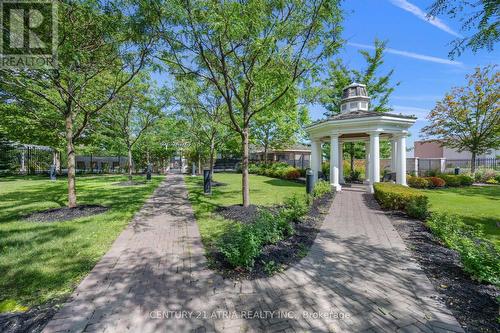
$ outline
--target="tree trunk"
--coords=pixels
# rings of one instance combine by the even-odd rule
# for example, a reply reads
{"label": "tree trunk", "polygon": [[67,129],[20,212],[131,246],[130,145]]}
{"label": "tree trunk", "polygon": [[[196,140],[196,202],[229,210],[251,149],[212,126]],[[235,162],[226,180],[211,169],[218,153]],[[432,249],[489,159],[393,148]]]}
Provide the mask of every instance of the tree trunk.
{"label": "tree trunk", "polygon": [[264,146],[264,164],[267,165],[268,163],[268,146],[266,143]]}
{"label": "tree trunk", "polygon": [[351,142],[350,145],[349,149],[350,159],[350,174],[352,175],[354,172],[354,164],[355,152],[355,148],[354,143]]}
{"label": "tree trunk", "polygon": [[475,174],[476,166],[476,153],[474,152],[472,152],[471,163],[471,173],[474,174]]}
{"label": "tree trunk", "polygon": [[248,131],[249,131],[248,127],[244,127],[241,134],[242,138],[242,167],[242,192],[243,206],[247,208],[250,204],[249,181],[249,174],[248,170],[249,158],[249,135]]}
{"label": "tree trunk", "polygon": [[[65,124],[66,130],[67,150],[68,162],[68,207],[73,208],[77,206],[77,199],[75,181],[75,155],[73,139],[73,115],[72,111],[68,111],[66,115]],[[70,105],[67,109],[71,109]]]}
{"label": "tree trunk", "polygon": [[128,172],[128,179],[131,183],[132,181],[132,151],[131,146],[128,146],[128,167],[129,165]]}
{"label": "tree trunk", "polygon": [[215,148],[215,144],[213,136],[211,139],[210,146],[210,154],[209,163],[210,173],[211,177],[213,177],[214,169],[214,162]]}

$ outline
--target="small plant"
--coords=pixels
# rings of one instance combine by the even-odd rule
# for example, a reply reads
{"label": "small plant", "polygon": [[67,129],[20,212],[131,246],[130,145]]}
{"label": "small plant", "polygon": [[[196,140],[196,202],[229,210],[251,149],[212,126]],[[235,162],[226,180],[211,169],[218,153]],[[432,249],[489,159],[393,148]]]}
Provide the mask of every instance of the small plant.
{"label": "small plant", "polygon": [[284,271],[283,270],[283,265],[279,264],[272,260],[271,260],[267,262],[264,262],[263,260],[263,268],[264,272],[268,275],[272,275],[278,272]]}
{"label": "small plant", "polygon": [[313,190],[313,197],[316,198],[321,197],[324,195],[332,192],[332,190],[331,185],[326,181],[320,180],[315,183]]}
{"label": "small plant", "polygon": [[254,234],[253,229],[251,225],[244,225],[238,224],[234,227],[222,237],[218,245],[219,250],[233,267],[241,267],[248,268],[253,266],[254,260],[261,252],[262,244],[258,236]]}
{"label": "small plant", "polygon": [[299,258],[303,258],[307,256],[309,251],[308,247],[304,246],[306,245],[301,244],[300,246],[297,254]]}
{"label": "small plant", "polygon": [[285,208],[282,212],[288,220],[293,221],[297,221],[308,212],[309,208],[307,197],[297,194],[295,194],[285,200],[284,204]]}

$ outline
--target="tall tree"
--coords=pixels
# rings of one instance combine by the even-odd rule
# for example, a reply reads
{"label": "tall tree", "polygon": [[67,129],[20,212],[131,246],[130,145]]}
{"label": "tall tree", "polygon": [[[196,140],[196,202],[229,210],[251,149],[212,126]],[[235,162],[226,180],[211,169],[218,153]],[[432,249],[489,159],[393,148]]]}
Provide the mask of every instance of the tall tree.
{"label": "tall tree", "polygon": [[[53,69],[27,69],[1,70],[0,83],[5,94],[9,96],[9,102],[21,105],[35,104],[43,105],[43,110],[48,110],[53,117],[64,123],[64,134],[68,165],[68,207],[75,207],[77,203],[75,184],[75,142],[84,137],[89,128],[93,126],[97,117],[116,96],[139,72],[144,66],[152,44],[148,34],[143,31],[137,31],[138,27],[134,18],[124,15],[120,8],[97,1],[88,0],[76,2],[59,2],[59,30],[58,67]],[[38,113],[37,109],[24,109],[25,112]]]}
{"label": "tall tree", "polygon": [[465,49],[470,49],[474,52],[483,49],[493,52],[495,44],[500,40],[500,24],[499,20],[500,12],[500,2],[497,0],[479,0],[475,1],[467,0],[435,0],[430,7],[428,16],[432,17],[444,14],[452,18],[458,18],[462,25],[461,30],[464,32],[475,31],[468,36],[458,38],[452,42],[452,49],[448,55],[452,58],[459,56]]}
{"label": "tall tree", "polygon": [[[373,52],[362,50],[359,51],[367,66],[362,70],[351,69],[339,60],[331,61],[327,78],[323,80],[320,95],[320,101],[324,107],[328,110],[327,116],[339,113],[343,90],[345,87],[354,82],[365,84],[370,99],[370,110],[380,112],[386,112],[391,111],[389,104],[389,99],[394,90],[400,83],[391,83],[394,72],[391,68],[386,74],[379,74],[381,67],[384,63],[384,51],[386,47],[386,42],[375,39]],[[364,152],[364,148],[362,143],[346,143],[344,151],[349,155],[351,173],[354,172],[354,158],[363,158]],[[388,144],[381,144],[381,150],[385,153],[388,149]]]}
{"label": "tall tree", "polygon": [[455,87],[440,101],[436,105],[427,117],[430,124],[422,128],[422,133],[429,139],[437,140],[445,146],[457,149],[459,151],[471,151],[471,170],[474,174],[476,156],[484,153],[489,149],[498,149],[500,145],[500,73],[496,70],[496,66],[488,66],[484,68],[476,68],[475,72],[466,76],[468,84],[464,87]]}
{"label": "tall tree", "polygon": [[208,151],[209,166],[212,175],[215,162],[215,156],[216,152],[225,142],[229,135],[228,130],[228,119],[223,98],[218,91],[210,84],[203,81],[192,79],[182,79],[177,81],[175,92],[175,98],[179,107],[179,117],[185,120],[189,124],[189,128],[191,147],[197,156],[199,167],[201,167],[201,156],[203,151]]}
{"label": "tall tree", "polygon": [[268,164],[268,150],[274,150],[281,149],[294,144],[300,139],[300,131],[304,124],[308,122],[308,110],[303,107],[299,107],[296,103],[294,99],[288,99],[286,104],[279,107],[274,107],[272,112],[266,113],[256,116],[252,123],[252,127],[255,134],[253,141],[264,150],[264,162]]}
{"label": "tall tree", "polygon": [[151,79],[150,75],[140,75],[127,86],[123,89],[109,109],[105,116],[106,121],[105,124],[109,130],[103,129],[109,135],[115,137],[116,133],[122,140],[127,150],[128,162],[128,178],[131,183],[132,180],[132,171],[133,159],[132,152],[135,145],[145,132],[158,121],[161,117],[169,98],[165,90],[160,94],[159,90],[154,85],[150,83]]}
{"label": "tall tree", "polygon": [[284,1],[258,0],[244,1],[154,0],[151,5],[157,12],[157,28],[163,39],[166,52],[161,58],[176,75],[194,75],[212,85],[224,99],[226,110],[231,121],[231,128],[240,135],[242,155],[242,196],[243,206],[247,207],[250,203],[249,178],[248,169],[252,118],[258,114],[272,111],[273,105],[284,98],[289,98],[291,88],[314,71],[324,58],[334,53],[340,45],[341,15],[339,0]]}

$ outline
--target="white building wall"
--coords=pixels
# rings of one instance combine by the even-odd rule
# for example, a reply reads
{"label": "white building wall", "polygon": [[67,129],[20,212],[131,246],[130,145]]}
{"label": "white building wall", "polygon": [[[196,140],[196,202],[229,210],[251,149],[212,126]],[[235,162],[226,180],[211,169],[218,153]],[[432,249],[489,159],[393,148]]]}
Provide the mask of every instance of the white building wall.
{"label": "white building wall", "polygon": [[[459,152],[456,150],[451,148],[445,147],[443,147],[443,157],[447,159],[470,159],[471,157],[471,153],[467,151]],[[500,151],[498,150],[492,150],[487,153],[482,155],[476,157],[478,158],[494,158],[499,155],[500,155]]]}

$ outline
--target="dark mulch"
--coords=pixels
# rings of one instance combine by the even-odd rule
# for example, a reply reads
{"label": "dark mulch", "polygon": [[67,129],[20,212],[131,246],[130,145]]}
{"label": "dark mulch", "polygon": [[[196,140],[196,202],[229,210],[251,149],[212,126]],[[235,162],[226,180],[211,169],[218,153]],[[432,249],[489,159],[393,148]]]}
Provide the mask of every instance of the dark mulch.
{"label": "dark mulch", "polygon": [[97,205],[81,205],[74,208],[63,207],[36,212],[25,216],[25,220],[32,222],[58,222],[70,220],[77,218],[90,216],[100,214],[106,212],[109,208],[103,206]]}
{"label": "dark mulch", "polygon": [[144,185],[148,182],[144,181],[123,181],[125,182],[120,182],[112,184],[115,186],[137,186]]}
{"label": "dark mulch", "polygon": [[25,312],[15,313],[6,313],[0,314],[0,332],[5,333],[26,333],[24,332],[36,333],[41,332],[46,325],[58,310],[58,305],[55,303],[51,304],[47,304],[33,308]]}
{"label": "dark mulch", "polygon": [[440,294],[442,299],[463,327],[468,332],[500,332],[500,323],[496,320],[499,316],[499,305],[496,301],[496,297],[500,296],[500,290],[492,285],[481,284],[473,280],[463,271],[458,253],[441,245],[422,221],[400,218],[396,213],[392,221],[394,226],[436,289]]}
{"label": "dark mulch", "polygon": [[212,187],[216,187],[227,186],[228,184],[226,183],[214,181],[212,181],[211,184]]}
{"label": "dark mulch", "polygon": [[247,224],[252,223],[256,219],[259,214],[259,212],[263,207],[255,205],[251,205],[248,207],[244,207],[241,205],[233,205],[229,206],[224,206],[216,208],[215,212],[217,213],[226,219],[238,221]]}
{"label": "dark mulch", "polygon": [[[226,278],[242,280],[243,279],[251,280],[272,275],[277,271],[266,270],[266,263],[273,262],[273,266],[280,271],[285,270],[301,260],[308,252],[313,243],[334,198],[334,193],[319,198],[314,201],[308,213],[303,217],[301,221],[294,223],[295,232],[292,236],[277,243],[278,244],[265,245],[260,256],[256,258],[254,266],[251,271],[245,270],[236,270],[231,267],[222,254],[216,251],[216,249],[211,249],[210,255],[212,268],[218,271]],[[276,212],[278,207],[263,207],[255,206],[250,208],[256,218],[260,209],[269,209],[273,212]],[[242,213],[238,215],[236,213],[232,216],[241,218],[239,219],[234,218],[232,219],[245,223],[249,223],[247,217]],[[226,207],[232,212],[244,212],[246,211],[234,206]],[[247,210],[246,214],[250,215]]]}

